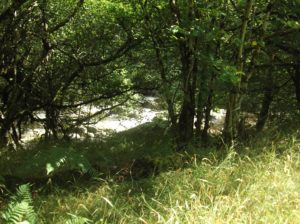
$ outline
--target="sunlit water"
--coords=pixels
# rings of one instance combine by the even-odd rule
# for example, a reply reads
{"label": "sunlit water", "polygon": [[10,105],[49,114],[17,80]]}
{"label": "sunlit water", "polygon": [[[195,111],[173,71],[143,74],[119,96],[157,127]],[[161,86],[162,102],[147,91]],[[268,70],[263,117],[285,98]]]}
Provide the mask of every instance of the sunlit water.
{"label": "sunlit water", "polygon": [[[81,133],[71,133],[70,137],[78,139],[88,137],[93,138],[97,136],[97,134],[104,134],[108,132],[119,132],[127,130],[135,127],[145,123],[153,121],[154,118],[158,116],[162,117],[167,112],[159,110],[147,108],[140,106],[134,109],[135,116],[131,117],[127,117],[120,115],[115,114],[105,118],[97,122],[92,123],[87,126],[80,126]],[[35,128],[27,130],[22,137],[22,142],[26,143],[45,134],[45,130],[42,128]],[[219,109],[221,110],[211,112],[212,120],[211,122],[212,126],[212,131],[214,127],[219,129],[223,124],[226,111],[223,109]],[[80,108],[81,113],[96,113],[101,109],[94,106],[84,106]],[[144,101],[153,105],[158,98],[152,97],[146,97]],[[36,115],[40,118],[45,118],[44,113],[40,113]],[[76,116],[74,113],[72,116]],[[154,106],[150,108],[155,108]]]}

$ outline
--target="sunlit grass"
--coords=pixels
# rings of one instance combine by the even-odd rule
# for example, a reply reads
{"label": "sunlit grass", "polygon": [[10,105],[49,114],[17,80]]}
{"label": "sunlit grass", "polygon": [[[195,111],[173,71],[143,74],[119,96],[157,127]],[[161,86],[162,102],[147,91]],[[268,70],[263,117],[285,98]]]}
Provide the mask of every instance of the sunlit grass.
{"label": "sunlit grass", "polygon": [[[287,138],[264,147],[258,144],[238,151],[243,153],[236,153],[237,149],[232,148],[226,153],[222,152],[219,156],[214,153],[203,157],[189,155],[189,164],[182,168],[160,173],[159,176],[142,179],[138,181],[130,181],[118,182],[111,178],[96,181],[87,188],[80,187],[71,192],[56,188],[52,194],[35,198],[36,207],[42,222],[47,223],[65,223],[66,218],[73,216],[78,216],[90,219],[92,223],[234,223],[300,223],[300,165],[299,142],[294,138]],[[283,153],[281,147],[286,147]]]}

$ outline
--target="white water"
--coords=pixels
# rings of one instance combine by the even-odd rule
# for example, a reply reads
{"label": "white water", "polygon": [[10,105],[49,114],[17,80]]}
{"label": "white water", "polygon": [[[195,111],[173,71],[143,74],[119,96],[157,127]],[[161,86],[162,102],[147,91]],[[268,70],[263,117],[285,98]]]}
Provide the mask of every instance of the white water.
{"label": "white water", "polygon": [[212,134],[221,134],[223,127],[225,121],[226,111],[225,109],[220,109],[216,111],[211,111],[211,119],[209,132]]}
{"label": "white water", "polygon": [[[127,130],[148,122],[151,122],[155,117],[160,116],[167,112],[164,111],[147,108],[140,106],[134,109],[135,118],[120,116],[122,115],[113,115],[105,118],[95,123],[80,127],[82,133],[72,133],[70,138],[82,138],[89,137],[91,138],[96,137],[97,134],[104,134],[108,132],[119,132]],[[223,109],[219,109],[221,110],[211,112],[212,119],[211,124],[211,133],[218,133],[223,125],[226,111]],[[35,128],[27,130],[23,135],[21,141],[25,143],[34,139],[42,136],[46,131],[42,128]],[[80,113],[91,114],[98,112],[101,109],[94,106],[83,106]],[[153,97],[145,97],[144,102],[154,105],[157,98]],[[40,118],[45,118],[45,114],[41,112],[36,115]],[[75,117],[79,115],[73,114],[69,116]]]}
{"label": "white water", "polygon": [[94,127],[100,130],[106,130],[104,129],[112,130],[118,132],[130,129],[142,124],[149,122],[151,122],[157,115],[163,113],[160,111],[155,111],[151,109],[147,108],[140,108],[138,112],[139,112],[138,117],[136,118],[130,118],[115,116],[108,117],[98,122],[94,125]]}
{"label": "white water", "polygon": [[[71,138],[80,138],[89,137],[93,138],[98,133],[106,133],[107,131],[112,132],[119,132],[127,130],[148,122],[150,122],[156,117],[163,114],[165,112],[160,110],[156,110],[139,106],[134,109],[135,114],[134,118],[117,115],[112,115],[92,124],[89,124],[87,129],[85,126],[80,127],[84,133],[80,134],[76,133],[71,134]],[[34,139],[40,137],[45,134],[45,130],[42,128],[33,128],[27,130],[22,136],[21,141],[25,143]],[[80,109],[80,114],[93,114],[102,109],[94,106],[82,106]],[[142,101],[154,105],[157,98],[153,97],[147,97]],[[40,118],[45,118],[45,114],[42,112],[40,112],[35,115]],[[97,133],[93,132],[89,132],[88,130],[95,129]],[[74,117],[79,116],[75,114],[72,114],[69,116]]]}

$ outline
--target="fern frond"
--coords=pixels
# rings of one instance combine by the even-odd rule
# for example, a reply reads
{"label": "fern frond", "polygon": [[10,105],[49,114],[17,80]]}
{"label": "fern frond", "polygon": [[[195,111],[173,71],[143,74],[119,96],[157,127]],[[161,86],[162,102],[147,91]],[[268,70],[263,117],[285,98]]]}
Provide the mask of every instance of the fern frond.
{"label": "fern frond", "polygon": [[89,219],[84,217],[79,216],[72,214],[69,213],[70,217],[71,216],[67,221],[66,219],[66,224],[91,224],[92,222],[93,221]]}
{"label": "fern frond", "polygon": [[11,200],[5,212],[2,213],[2,217],[4,221],[8,224],[27,223],[31,224],[35,224],[37,219],[37,215],[32,204],[32,199],[30,191],[30,185],[28,184],[24,184],[26,185],[21,185],[17,190],[16,194],[11,197]]}
{"label": "fern frond", "polygon": [[27,204],[32,204],[32,199],[30,191],[30,185],[28,184],[23,184],[25,185],[20,185],[17,190],[15,195],[10,198],[14,201],[22,202],[20,201],[23,201],[29,203]]}

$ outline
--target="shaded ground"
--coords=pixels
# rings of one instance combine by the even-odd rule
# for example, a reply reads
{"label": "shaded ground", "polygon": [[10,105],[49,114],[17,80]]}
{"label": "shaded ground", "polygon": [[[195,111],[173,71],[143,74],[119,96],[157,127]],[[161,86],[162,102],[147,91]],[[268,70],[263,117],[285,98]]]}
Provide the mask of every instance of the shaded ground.
{"label": "shaded ground", "polygon": [[36,143],[29,149],[20,151],[9,151],[2,155],[0,167],[1,175],[7,178],[10,186],[16,185],[20,182],[24,182],[29,181],[36,182],[40,181],[47,182],[49,177],[63,181],[74,176],[80,176],[80,173],[87,173],[92,176],[95,172],[106,175],[112,174],[117,174],[120,176],[128,176],[132,170],[137,170],[131,175],[145,176],[149,175],[148,170],[152,171],[163,168],[159,163],[173,154],[169,135],[165,128],[161,127],[155,123],[148,123],[132,129],[114,134],[110,137],[106,137],[102,139],[91,139],[83,141]]}

